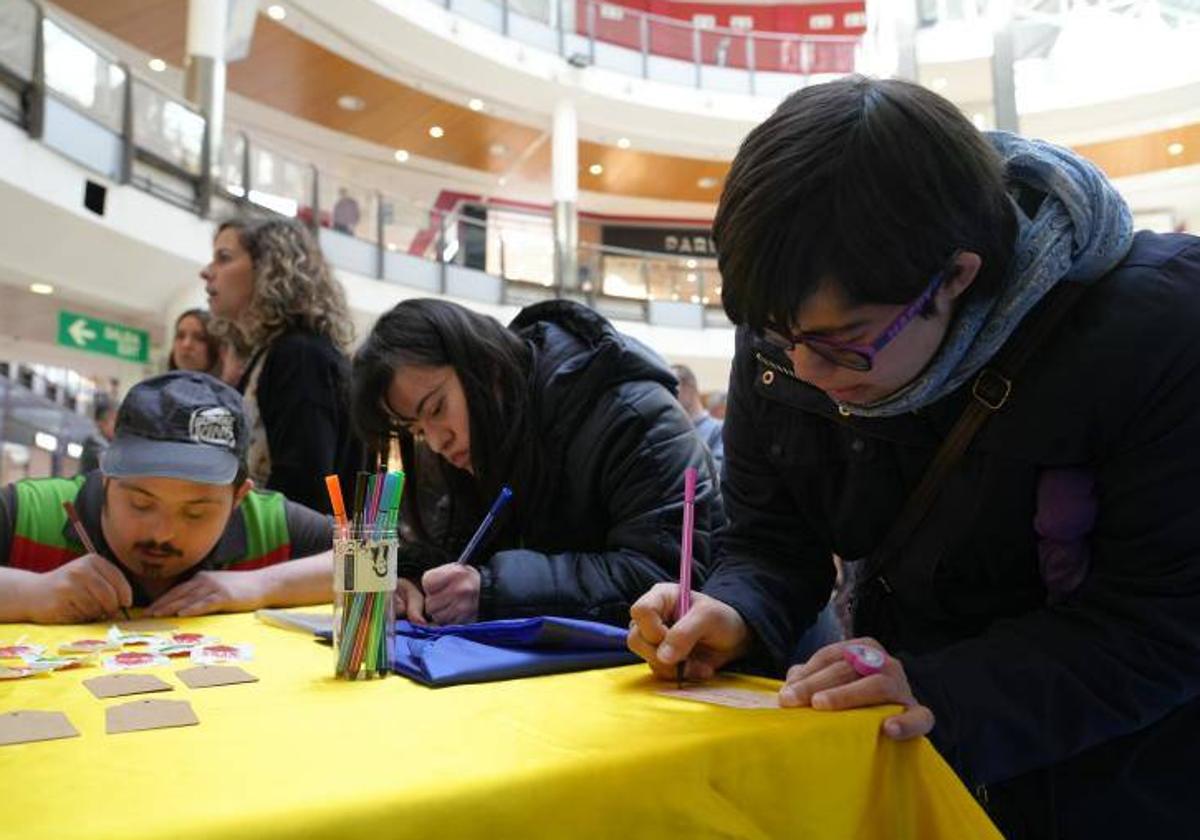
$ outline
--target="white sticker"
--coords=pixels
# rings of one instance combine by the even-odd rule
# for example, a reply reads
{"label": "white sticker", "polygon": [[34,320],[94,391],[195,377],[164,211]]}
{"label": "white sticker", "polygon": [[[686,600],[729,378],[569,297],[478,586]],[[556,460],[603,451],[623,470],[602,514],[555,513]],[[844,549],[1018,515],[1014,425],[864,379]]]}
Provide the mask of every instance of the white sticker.
{"label": "white sticker", "polygon": [[376,592],[391,591],[396,588],[397,574],[397,544],[393,541],[363,541],[348,540],[336,542],[334,552],[334,592]]}

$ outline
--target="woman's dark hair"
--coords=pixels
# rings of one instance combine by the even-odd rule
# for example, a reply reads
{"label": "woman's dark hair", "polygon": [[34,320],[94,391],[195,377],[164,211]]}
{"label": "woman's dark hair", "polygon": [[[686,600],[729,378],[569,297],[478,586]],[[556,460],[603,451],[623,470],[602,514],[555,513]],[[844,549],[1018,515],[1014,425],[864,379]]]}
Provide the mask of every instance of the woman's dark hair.
{"label": "woman's dark hair", "polygon": [[[533,351],[526,342],[494,319],[449,302],[432,299],[410,299],[382,315],[354,357],[351,396],[353,421],[362,439],[379,444],[391,435],[398,435],[411,490],[405,493],[405,507],[420,538],[429,538],[415,503],[418,461],[413,452],[413,437],[393,419],[384,402],[395,373],[405,366],[452,367],[463,385],[469,417],[470,451],[478,502],[490,501],[507,482],[515,492],[514,507],[536,494],[538,461],[533,429],[530,384]],[[448,476],[449,484],[463,483]]]}
{"label": "woman's dark hair", "polygon": [[794,92],[744,140],[727,178],[714,223],[724,307],[732,322],[760,328],[769,321],[789,328],[805,300],[826,281],[843,294],[849,304],[911,302],[959,249],[980,255],[982,266],[966,296],[993,297],[1007,278],[1013,252],[1017,221],[1004,183],[1001,159],[978,130],[947,100],[913,83],[854,76]]}
{"label": "woman's dark hair", "polygon": [[[211,372],[216,366],[220,357],[220,340],[210,329],[211,315],[206,309],[194,308],[185,311],[176,318],[174,327],[176,335],[183,320],[190,317],[196,318],[201,324],[203,328],[208,360],[208,364],[204,372]],[[178,370],[173,348],[168,359],[168,370]],[[172,345],[175,339],[172,335]]]}

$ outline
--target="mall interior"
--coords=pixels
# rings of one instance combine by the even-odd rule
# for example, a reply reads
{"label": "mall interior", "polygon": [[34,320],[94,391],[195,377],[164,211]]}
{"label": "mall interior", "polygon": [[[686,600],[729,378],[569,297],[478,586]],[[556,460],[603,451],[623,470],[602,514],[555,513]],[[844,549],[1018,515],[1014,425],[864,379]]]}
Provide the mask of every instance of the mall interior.
{"label": "mall interior", "polygon": [[860,840],[1194,837],[1200,698],[1200,332],[1200,0],[0,0],[0,785],[7,795],[0,836],[36,838],[854,838]]}
{"label": "mall interior", "polygon": [[117,400],[132,383],[165,367],[179,313],[205,303],[199,270],[210,258],[213,221],[247,204],[309,224],[345,289],[359,339],[397,301],[416,296],[441,296],[506,321],[526,304],[557,296],[583,301],[670,360],[693,368],[703,395],[716,401],[726,384],[734,345],[709,228],[730,162],[744,135],[792,90],[854,72],[913,79],[952,100],[980,129],[1005,129],[1065,145],[1098,164],[1127,199],[1139,228],[1188,231],[1200,215],[1200,4],[1179,0],[1150,3],[1067,0],[920,0],[913,2],[684,3],[667,0],[298,0],[275,4],[250,0],[5,0],[0,9],[0,279],[6,290],[0,317],[2,483],[24,476],[74,475],[99,393]]}

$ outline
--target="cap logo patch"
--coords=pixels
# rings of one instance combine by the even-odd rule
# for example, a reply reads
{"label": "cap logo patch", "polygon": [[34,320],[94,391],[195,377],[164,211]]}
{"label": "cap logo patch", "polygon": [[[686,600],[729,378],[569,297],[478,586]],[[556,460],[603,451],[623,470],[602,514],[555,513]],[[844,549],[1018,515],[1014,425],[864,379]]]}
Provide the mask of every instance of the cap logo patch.
{"label": "cap logo patch", "polygon": [[203,444],[218,446],[232,450],[236,448],[235,437],[235,419],[231,410],[221,407],[211,407],[193,411],[189,424],[189,434],[193,442]]}

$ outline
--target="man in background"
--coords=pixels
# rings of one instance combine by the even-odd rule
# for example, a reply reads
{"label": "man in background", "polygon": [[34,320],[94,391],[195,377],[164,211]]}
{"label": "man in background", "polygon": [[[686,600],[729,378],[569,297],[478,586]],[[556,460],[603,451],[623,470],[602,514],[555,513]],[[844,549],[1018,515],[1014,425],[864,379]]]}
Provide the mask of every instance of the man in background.
{"label": "man in background", "polygon": [[115,433],[116,413],[113,399],[106,394],[97,392],[93,408],[93,417],[97,430],[91,434],[84,443],[80,457],[78,475],[84,475],[99,468],[99,457],[107,448]]}
{"label": "man in background", "polygon": [[694,372],[684,364],[672,365],[672,370],[679,381],[678,398],[691,419],[698,435],[708,448],[713,457],[716,474],[720,476],[724,458],[724,450],[722,434],[723,428],[722,422],[712,417],[706,409],[701,398]]}

